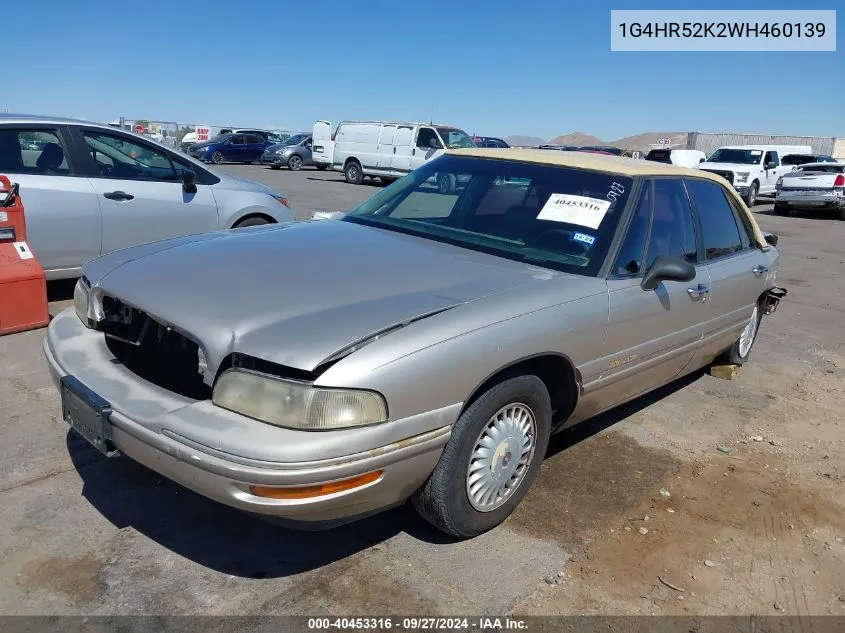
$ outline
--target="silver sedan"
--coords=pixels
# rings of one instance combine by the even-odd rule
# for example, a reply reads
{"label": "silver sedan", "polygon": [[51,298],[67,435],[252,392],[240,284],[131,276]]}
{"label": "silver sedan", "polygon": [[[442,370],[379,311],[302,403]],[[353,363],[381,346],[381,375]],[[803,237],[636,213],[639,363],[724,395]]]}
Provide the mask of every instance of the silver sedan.
{"label": "silver sedan", "polygon": [[[212,233],[129,248],[89,262],[76,289],[75,306],[52,321],[43,348],[62,397],[64,419],[107,456],[121,453],[212,499],[247,511],[279,517],[301,527],[328,527],[411,500],[421,516],[458,539],[473,537],[503,522],[525,496],[537,475],[551,435],[721,358],[740,365],[749,358],[763,315],[772,313],[786,291],[777,287],[777,237],[763,234],[736,193],[719,178],[700,171],[607,156],[527,150],[466,149],[447,153],[384,189],[344,217],[244,231]],[[458,187],[446,194],[437,186],[436,174],[454,174]],[[322,264],[302,268],[306,256]]]}

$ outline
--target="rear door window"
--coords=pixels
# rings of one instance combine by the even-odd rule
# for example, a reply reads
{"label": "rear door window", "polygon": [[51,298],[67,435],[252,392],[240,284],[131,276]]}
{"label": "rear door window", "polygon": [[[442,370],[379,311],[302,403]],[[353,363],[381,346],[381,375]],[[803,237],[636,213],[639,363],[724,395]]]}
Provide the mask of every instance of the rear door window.
{"label": "rear door window", "polygon": [[734,211],[729,203],[721,186],[713,182],[690,179],[686,183],[692,197],[702,228],[702,238],[706,259],[711,260],[731,255],[743,250],[743,241]]}
{"label": "rear door window", "polygon": [[18,129],[0,128],[0,173],[16,173],[58,175],[69,175],[70,169],[67,160],[67,152],[56,130],[34,129]]}

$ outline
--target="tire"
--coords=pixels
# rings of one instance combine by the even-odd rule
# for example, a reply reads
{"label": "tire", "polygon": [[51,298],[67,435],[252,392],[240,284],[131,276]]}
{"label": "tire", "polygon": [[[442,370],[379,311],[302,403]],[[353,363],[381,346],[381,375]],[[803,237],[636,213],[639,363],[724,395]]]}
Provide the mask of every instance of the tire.
{"label": "tire", "polygon": [[742,197],[748,207],[751,208],[756,204],[759,187],[758,183],[755,181],[750,184],[748,193]]}
{"label": "tire", "polygon": [[212,153],[210,158],[212,163],[216,165],[221,165],[224,161],[224,156],[220,151],[216,151]]}
{"label": "tire", "polygon": [[790,216],[790,210],[788,205],[775,203],[774,208],[774,214],[782,216]]}
{"label": "tire", "polygon": [[270,223],[267,219],[260,217],[252,217],[243,220],[234,225],[233,228],[238,228],[255,226],[266,225]]}
{"label": "tire", "polygon": [[[456,538],[465,539],[479,535],[501,524],[513,511],[525,496],[538,473],[548,445],[551,425],[551,408],[549,394],[543,382],[535,375],[524,375],[502,381],[490,388],[465,410],[453,427],[451,436],[434,470],[427,481],[410,499],[419,514],[438,529]],[[493,454],[493,464],[501,469],[510,465],[511,471],[505,470],[504,477],[512,477],[519,471],[522,475],[506,495],[484,509],[478,510],[479,498],[470,499],[469,484],[471,462],[477,465],[472,475],[477,483],[486,479],[485,475],[491,468],[482,464],[485,458],[477,456],[476,449],[493,419],[512,407],[523,407],[523,411],[533,415],[533,434],[511,436],[511,445],[505,440],[499,442]],[[533,445],[524,463],[513,454],[513,448],[532,437]]]}
{"label": "tire", "polygon": [[457,179],[454,174],[448,173],[442,173],[437,175],[437,183],[438,189],[441,194],[448,195],[454,194],[457,186]]}
{"label": "tire", "polygon": [[[754,312],[753,312],[745,328],[737,341],[735,341],[726,353],[724,357],[727,362],[731,364],[740,365],[744,364],[748,359],[759,332],[759,327],[762,317],[762,309],[759,303],[755,304]],[[743,343],[744,338],[750,335],[751,339]]]}
{"label": "tire", "polygon": [[324,164],[316,164],[315,166],[317,170],[321,171],[325,171],[327,169],[328,165]]}
{"label": "tire", "polygon": [[290,171],[297,171],[301,170],[303,163],[302,158],[298,155],[294,154],[287,160],[287,165]]}
{"label": "tire", "polygon": [[344,175],[347,183],[351,184],[360,185],[363,181],[364,178],[360,163],[354,160],[348,162],[344,168]]}

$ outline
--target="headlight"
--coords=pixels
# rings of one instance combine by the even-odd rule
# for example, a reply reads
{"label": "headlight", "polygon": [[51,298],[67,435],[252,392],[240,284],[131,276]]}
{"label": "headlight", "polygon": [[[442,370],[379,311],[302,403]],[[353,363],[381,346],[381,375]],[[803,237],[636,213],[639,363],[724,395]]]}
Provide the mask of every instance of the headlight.
{"label": "headlight", "polygon": [[243,370],[228,370],[218,380],[214,388],[212,400],[215,405],[276,426],[301,430],[332,430],[376,424],[387,420],[387,407],[383,397],[376,393],[362,390],[330,389],[315,387],[307,383],[292,381]]}
{"label": "headlight", "polygon": [[747,181],[749,174],[749,172],[736,172],[735,176],[738,183],[742,183]]}
{"label": "headlight", "polygon": [[78,317],[86,327],[90,327],[89,320],[89,310],[90,298],[89,296],[90,290],[89,286],[84,278],[80,278],[77,282],[73,292],[74,307]]}

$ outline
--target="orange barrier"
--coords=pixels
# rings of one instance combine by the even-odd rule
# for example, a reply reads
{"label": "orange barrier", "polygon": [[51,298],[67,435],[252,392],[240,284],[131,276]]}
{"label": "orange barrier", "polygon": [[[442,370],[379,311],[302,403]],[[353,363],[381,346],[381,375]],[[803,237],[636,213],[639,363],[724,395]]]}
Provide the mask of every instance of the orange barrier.
{"label": "orange barrier", "polygon": [[49,323],[49,317],[45,273],[40,263],[26,242],[26,226],[24,209],[17,182],[13,185],[7,177],[0,175],[0,247],[0,335],[44,327]]}

